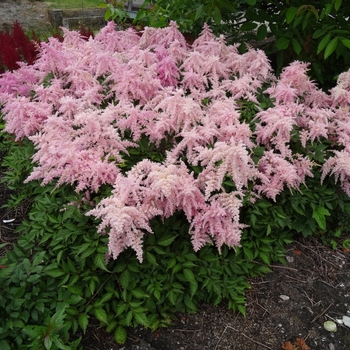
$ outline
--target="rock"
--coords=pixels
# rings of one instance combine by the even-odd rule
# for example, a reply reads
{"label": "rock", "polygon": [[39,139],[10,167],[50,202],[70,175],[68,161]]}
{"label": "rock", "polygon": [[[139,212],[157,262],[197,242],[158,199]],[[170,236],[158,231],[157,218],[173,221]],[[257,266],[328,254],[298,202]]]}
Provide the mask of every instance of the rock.
{"label": "rock", "polygon": [[343,319],[343,324],[348,327],[350,328],[350,317],[346,316],[343,316],[342,321]]}
{"label": "rock", "polygon": [[281,295],[279,296],[281,300],[282,299],[284,301],[286,301],[290,299],[290,297],[285,295]]}
{"label": "rock", "polygon": [[336,332],[337,330],[337,326],[335,322],[331,321],[327,321],[325,322],[324,323],[324,329],[330,332]]}

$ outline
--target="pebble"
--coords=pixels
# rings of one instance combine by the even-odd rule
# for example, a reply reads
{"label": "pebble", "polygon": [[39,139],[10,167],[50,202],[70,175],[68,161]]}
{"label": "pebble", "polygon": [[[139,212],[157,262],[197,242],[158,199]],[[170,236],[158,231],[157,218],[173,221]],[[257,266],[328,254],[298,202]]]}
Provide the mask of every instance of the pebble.
{"label": "pebble", "polygon": [[347,316],[343,316],[342,320],[344,325],[350,328],[350,317]]}
{"label": "pebble", "polygon": [[328,321],[324,322],[324,329],[330,332],[335,332],[337,331],[337,327],[336,323],[335,323],[332,321]]}
{"label": "pebble", "polygon": [[282,299],[284,301],[286,301],[290,299],[290,297],[285,295],[281,295],[279,296],[281,300]]}
{"label": "pebble", "polygon": [[294,257],[290,256],[286,256],[286,260],[290,263],[292,263],[294,261]]}

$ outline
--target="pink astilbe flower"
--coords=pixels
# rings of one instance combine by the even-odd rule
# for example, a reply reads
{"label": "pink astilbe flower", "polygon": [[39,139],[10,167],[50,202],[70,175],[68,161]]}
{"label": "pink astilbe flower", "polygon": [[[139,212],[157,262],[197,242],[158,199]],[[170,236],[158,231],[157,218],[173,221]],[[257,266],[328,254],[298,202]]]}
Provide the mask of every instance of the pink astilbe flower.
{"label": "pink astilbe flower", "polygon": [[329,158],[324,164],[322,168],[322,173],[321,180],[322,184],[325,178],[329,174],[334,175],[336,183],[339,180],[343,189],[348,196],[350,196],[350,150],[349,146],[341,151],[332,151],[336,155]]}
{"label": "pink astilbe flower", "polygon": [[205,206],[204,197],[196,185],[196,181],[188,171],[187,167],[183,164],[179,166],[173,164],[165,165],[154,163],[148,160],[143,160],[130,170],[127,177],[119,174],[116,180],[112,196],[101,201],[97,208],[90,211],[87,215],[93,215],[103,219],[99,227],[99,232],[104,232],[108,226],[110,235],[109,252],[115,259],[122,250],[130,246],[137,252],[138,259],[142,262],[142,251],[141,246],[143,234],[152,232],[148,222],[152,218],[157,215],[164,217],[170,217],[176,210],[183,210],[189,221]]}
{"label": "pink astilbe flower", "polygon": [[309,107],[329,107],[330,103],[330,99],[328,95],[317,88],[316,84],[310,80],[307,74],[308,66],[310,64],[297,61],[293,62],[283,70],[278,81],[271,87],[265,90],[271,97],[276,99],[276,104],[287,104],[293,102],[300,102]]}
{"label": "pink astilbe flower", "polygon": [[163,165],[144,160],[131,169],[126,177],[120,174],[117,177],[111,198],[103,199],[96,208],[90,211],[87,215],[93,215],[102,219],[99,229],[100,233],[108,232],[110,238],[109,243],[109,254],[115,259],[127,247],[131,247],[136,251],[138,259],[142,263],[142,239],[144,234],[152,232],[148,222],[154,216],[170,217],[176,210],[183,210],[191,225],[190,230],[195,251],[213,240],[219,250],[224,243],[233,246],[238,246],[240,238],[240,231],[244,225],[239,224],[239,209],[242,205],[243,192],[234,192],[230,194],[220,194],[211,198],[210,203],[206,203],[205,199],[198,187],[197,183],[184,164],[177,165],[173,164]]}
{"label": "pink astilbe flower", "polygon": [[184,48],[188,47],[186,41],[184,37],[178,29],[178,25],[174,21],[170,21],[169,26],[164,28],[158,28],[158,29],[150,27],[145,27],[142,36],[140,40],[140,45],[141,49],[158,47],[159,45],[167,48],[171,47],[172,43],[177,42]]}
{"label": "pink astilbe flower", "polygon": [[333,105],[336,106],[349,107],[350,95],[350,70],[340,74],[338,77],[336,86],[332,89],[330,90],[332,99],[333,99]]}
{"label": "pink astilbe flower", "polygon": [[116,31],[116,23],[113,21],[108,21],[108,24],[99,31],[99,32],[95,37],[94,42],[98,44],[98,46],[102,52],[103,51],[112,53],[119,52],[121,53],[130,49],[138,45],[140,39],[136,31],[130,28],[125,31]]}
{"label": "pink astilbe flower", "polygon": [[304,184],[305,175],[309,175],[312,163],[306,159],[302,160],[300,157],[295,163],[287,160],[280,154],[274,153],[272,149],[271,151],[266,151],[258,163],[258,169],[260,173],[259,180],[260,178],[260,184],[256,184],[255,187],[259,194],[263,193],[267,197],[275,201],[278,194],[279,194],[283,191],[285,186],[290,190],[298,188],[302,182]]}
{"label": "pink astilbe flower", "polygon": [[256,128],[257,143],[264,144],[269,150],[273,147],[281,152],[282,156],[290,156],[291,152],[288,145],[291,137],[291,133],[293,128],[296,124],[296,119],[292,111],[288,107],[282,106],[277,107],[268,109],[268,110],[259,112],[256,117],[259,121]]}
{"label": "pink astilbe flower", "polygon": [[161,81],[157,78],[157,67],[156,65],[149,67],[146,69],[142,66],[137,58],[132,58],[126,62],[128,63],[117,62],[115,69],[111,73],[107,80],[111,85],[111,91],[115,93],[115,99],[138,100],[142,103],[146,103],[149,99],[153,98],[162,87]]}
{"label": "pink astilbe flower", "polygon": [[120,253],[130,246],[136,253],[138,259],[141,263],[143,260],[142,240],[145,232],[152,232],[147,216],[142,211],[140,208],[133,206],[126,206],[124,202],[118,197],[118,192],[115,190],[110,198],[105,198],[96,209],[91,210],[87,215],[92,215],[98,218],[104,218],[98,229],[98,233],[105,233],[105,227],[109,228],[108,232],[109,236],[108,249],[109,255],[116,260]]}
{"label": "pink astilbe flower", "polygon": [[5,114],[4,119],[6,123],[5,131],[9,133],[14,133],[16,136],[16,140],[19,140],[26,136],[30,136],[41,129],[44,122],[52,112],[52,108],[51,105],[43,102],[32,102],[28,97],[19,97],[15,98],[9,98],[3,110]]}
{"label": "pink astilbe flower", "polygon": [[165,86],[174,86],[174,87],[178,84],[178,80],[180,76],[178,66],[177,68],[176,62],[166,51],[163,47],[159,47],[154,51],[156,51],[156,55],[158,59],[158,64],[157,73],[162,85]]}
{"label": "pink astilbe flower", "polygon": [[221,189],[224,178],[227,176],[231,177],[238,191],[242,191],[243,189],[248,187],[248,182],[255,179],[257,172],[253,161],[250,157],[246,146],[241,143],[237,143],[233,138],[228,142],[216,142],[213,148],[200,147],[196,148],[198,155],[195,160],[195,164],[199,164],[204,167],[203,171],[199,174],[198,179],[204,188],[206,199],[210,197],[211,193]]}
{"label": "pink astilbe flower", "polygon": [[[42,184],[46,184],[55,179],[58,179],[57,185],[65,183],[75,184],[78,192],[89,188],[93,191],[97,191],[101,185],[106,183],[113,184],[119,171],[117,164],[124,162],[119,152],[126,152],[126,148],[134,145],[134,143],[121,139],[115,129],[110,123],[105,113],[100,113],[96,110],[90,110],[75,116],[75,119],[58,118],[54,116],[50,117],[40,133],[30,137],[38,150],[34,156],[33,161],[38,162],[39,166],[35,167],[33,172],[26,181],[38,179],[43,179]],[[113,161],[109,161],[110,157]]]}
{"label": "pink astilbe flower", "polygon": [[[195,251],[197,251],[207,243],[211,243],[213,241],[220,252],[223,244],[233,247],[239,245],[242,228],[246,226],[241,224],[232,218],[232,210],[234,207],[234,212],[238,211],[241,206],[241,200],[234,195],[236,194],[231,194],[225,198],[219,197],[221,196],[211,198],[210,204],[196,215],[191,223],[190,230],[192,243]],[[228,201],[231,201],[230,205],[226,205]]]}
{"label": "pink astilbe flower", "polygon": [[173,93],[170,93],[161,100],[155,107],[158,112],[158,119],[154,126],[159,133],[163,135],[167,132],[170,133],[191,130],[194,125],[201,120],[202,112],[199,104],[190,97],[184,96],[184,92],[182,90],[178,90]]}

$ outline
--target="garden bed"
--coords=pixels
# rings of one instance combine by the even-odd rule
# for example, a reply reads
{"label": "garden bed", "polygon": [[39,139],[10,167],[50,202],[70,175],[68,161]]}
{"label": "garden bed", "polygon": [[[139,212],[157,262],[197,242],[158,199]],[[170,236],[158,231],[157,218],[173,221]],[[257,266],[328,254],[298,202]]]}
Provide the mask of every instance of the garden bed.
{"label": "garden bed", "polygon": [[[203,304],[196,314],[179,314],[171,327],[162,328],[155,332],[151,332],[143,328],[129,329],[126,345],[116,345],[112,336],[108,334],[99,326],[99,322],[92,320],[82,341],[83,350],[124,349],[194,350],[205,349],[226,349],[245,350],[280,349],[291,350],[298,349],[292,345],[299,341],[299,349],[330,350],[347,350],[350,346],[350,328],[339,323],[337,332],[333,333],[326,331],[323,326],[325,320],[342,320],[344,316],[350,316],[350,252],[342,249],[340,241],[336,249],[323,246],[318,239],[298,237],[296,242],[289,246],[286,255],[287,265],[277,264],[270,266],[272,272],[263,278],[250,279],[251,288],[247,293],[246,317],[228,310],[225,304],[216,307]],[[17,1],[13,11],[6,2],[6,12],[16,17],[5,16],[7,21],[18,20],[26,29],[39,22],[35,7],[45,3]],[[18,210],[1,211],[1,241],[12,244],[16,238],[12,233],[18,223],[26,217],[28,203],[24,203]],[[4,205],[10,193],[3,185],[0,200]],[[23,24],[21,16],[24,12],[28,24]],[[34,16],[29,19],[31,12]]]}

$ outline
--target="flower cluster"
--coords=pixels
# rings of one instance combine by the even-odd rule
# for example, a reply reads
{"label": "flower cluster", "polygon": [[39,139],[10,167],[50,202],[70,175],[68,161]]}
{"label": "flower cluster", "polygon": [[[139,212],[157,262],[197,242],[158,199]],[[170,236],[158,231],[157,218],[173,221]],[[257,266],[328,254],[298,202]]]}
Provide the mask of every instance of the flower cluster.
{"label": "flower cluster", "polygon": [[[142,243],[144,235],[153,231],[149,221],[156,216],[167,218],[182,209],[190,223],[190,232],[195,251],[208,243],[213,243],[220,249],[223,244],[239,246],[241,228],[239,213],[246,197],[263,195],[273,200],[286,188],[295,189],[305,182],[306,176],[313,176],[312,169],[315,164],[307,146],[325,139],[332,140],[332,148],[324,151],[323,179],[330,173],[340,180],[345,191],[350,194],[349,100],[350,72],[345,73],[339,77],[338,85],[328,94],[321,91],[307,78],[307,64],[296,62],[287,67],[278,79],[272,73],[268,59],[262,51],[251,49],[241,55],[235,45],[227,45],[223,36],[215,37],[207,25],[192,45],[188,45],[174,22],[162,29],[146,28],[141,36],[133,30],[117,31],[111,21],[96,37],[86,40],[77,32],[65,30],[63,42],[53,38],[41,45],[40,57],[32,66],[24,65],[17,71],[3,74],[0,80],[0,96],[7,132],[15,134],[17,139],[27,137],[35,144],[36,152],[33,160],[37,166],[27,180],[41,179],[43,184],[54,181],[58,184],[72,183],[78,191],[98,192],[103,183],[113,186],[111,196],[103,199],[88,214],[102,219],[99,231],[109,233],[109,255],[116,259],[125,248],[132,247],[142,262]],[[171,139],[171,145],[162,150],[163,159],[156,161],[149,154],[125,171],[125,163],[139,147],[144,137],[160,151],[165,141]],[[261,96],[268,96],[273,103],[267,110],[260,107]],[[244,109],[246,103],[254,106],[255,116],[246,119]],[[255,154],[258,148],[265,150],[259,155]],[[229,189],[223,185],[226,181],[230,183]],[[300,144],[297,150],[292,146],[296,143]]]}

